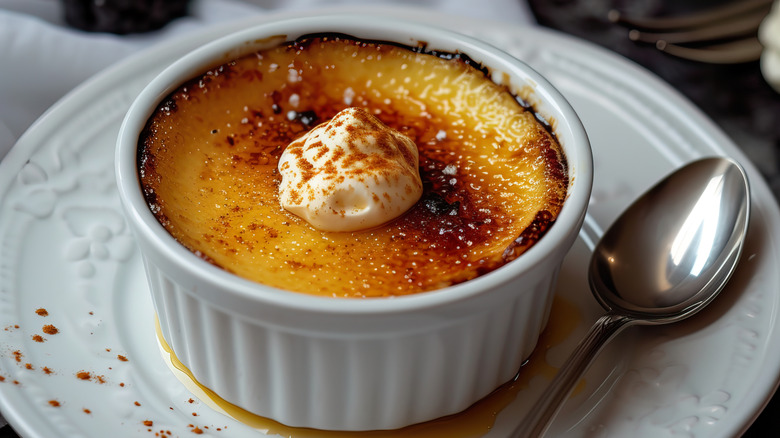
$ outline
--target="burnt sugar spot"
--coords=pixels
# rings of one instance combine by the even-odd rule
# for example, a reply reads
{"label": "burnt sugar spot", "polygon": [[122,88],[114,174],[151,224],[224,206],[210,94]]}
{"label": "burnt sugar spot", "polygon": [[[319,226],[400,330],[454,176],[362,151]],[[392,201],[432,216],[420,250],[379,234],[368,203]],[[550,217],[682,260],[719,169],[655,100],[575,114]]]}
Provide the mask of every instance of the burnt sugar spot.
{"label": "burnt sugar spot", "polygon": [[503,259],[508,262],[515,259],[529,247],[542,238],[553,224],[555,220],[554,216],[548,211],[544,210],[537,213],[533,221],[505,250],[502,255]]}
{"label": "burnt sugar spot", "polygon": [[264,76],[262,71],[258,70],[245,70],[240,74],[243,79],[250,82],[257,82],[262,81]]}
{"label": "burnt sugar spot", "polygon": [[460,209],[460,201],[455,201],[451,203],[447,202],[440,194],[433,192],[428,192],[422,197],[420,202],[430,213],[436,216],[446,215],[449,216],[456,215]]}
{"label": "burnt sugar spot", "polygon": [[501,226],[501,212],[495,208],[490,209],[480,208],[480,205],[486,203],[484,198],[492,194],[469,189],[462,178],[453,178],[453,165],[430,157],[420,156],[420,172],[423,183],[423,194],[420,200],[407,214],[400,219],[403,228],[414,233],[423,242],[434,245],[440,252],[447,254],[456,250],[463,250],[471,246],[482,244]]}
{"label": "burnt sugar spot", "polygon": [[312,128],[318,124],[320,120],[316,112],[312,110],[306,110],[308,111],[296,112],[295,115],[295,119],[305,126],[307,129]]}
{"label": "burnt sugar spot", "polygon": [[281,104],[284,98],[281,92],[274,90],[270,95],[272,113],[277,114],[281,114],[282,110]]}

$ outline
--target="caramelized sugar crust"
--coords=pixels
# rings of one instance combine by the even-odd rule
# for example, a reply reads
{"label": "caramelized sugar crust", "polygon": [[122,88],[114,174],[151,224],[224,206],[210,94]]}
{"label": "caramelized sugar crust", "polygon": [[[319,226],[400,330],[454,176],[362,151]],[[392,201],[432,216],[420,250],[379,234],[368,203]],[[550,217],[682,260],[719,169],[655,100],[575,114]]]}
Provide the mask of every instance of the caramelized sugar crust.
{"label": "caramelized sugar crust", "polygon": [[[375,297],[410,294],[441,288],[477,277],[510,262],[538,240],[555,220],[565,199],[568,180],[566,161],[555,138],[510,92],[486,78],[486,74],[462,56],[424,53],[397,46],[334,36],[310,37],[237,59],[191,79],[163,101],[150,119],[139,141],[139,171],[147,202],[159,221],[179,242],[208,261],[243,277],[281,289],[337,297]],[[289,143],[350,105],[363,107],[391,127],[412,138],[418,146],[424,195],[406,214],[382,226],[358,232],[321,232],[280,207],[278,197],[279,174],[276,167],[281,153]]]}

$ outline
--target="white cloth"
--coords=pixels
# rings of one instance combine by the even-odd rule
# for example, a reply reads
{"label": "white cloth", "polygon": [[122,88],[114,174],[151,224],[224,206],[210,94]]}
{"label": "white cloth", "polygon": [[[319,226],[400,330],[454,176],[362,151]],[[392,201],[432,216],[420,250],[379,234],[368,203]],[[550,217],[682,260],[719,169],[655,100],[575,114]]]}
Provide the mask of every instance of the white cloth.
{"label": "white cloth", "polygon": [[[272,12],[304,10],[334,5],[400,4],[387,0],[345,0],[335,1],[313,0],[193,0],[189,16],[178,19],[159,31],[145,34],[125,36],[77,31],[66,26],[62,17],[62,6],[58,0],[0,0],[0,158],[4,157],[22,133],[49,107],[73,88],[97,72],[139,50],[171,37],[194,31],[208,25],[258,14],[267,14]],[[522,0],[420,0],[403,2],[411,6],[430,8],[436,12],[522,24],[530,21],[531,14]]]}
{"label": "white cloth", "polygon": [[760,26],[758,34],[760,40],[764,47],[761,59],[761,67],[762,73],[767,83],[780,93],[780,0],[775,0],[771,10]]}

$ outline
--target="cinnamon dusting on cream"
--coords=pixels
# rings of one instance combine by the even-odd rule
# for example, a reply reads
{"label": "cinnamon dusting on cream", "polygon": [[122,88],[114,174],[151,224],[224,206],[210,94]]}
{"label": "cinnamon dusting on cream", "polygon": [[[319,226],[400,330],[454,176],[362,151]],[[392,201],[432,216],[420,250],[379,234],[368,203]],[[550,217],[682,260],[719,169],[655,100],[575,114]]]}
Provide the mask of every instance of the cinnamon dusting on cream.
{"label": "cinnamon dusting on cream", "polygon": [[387,222],[403,214],[419,200],[422,193],[422,184],[418,169],[418,148],[411,139],[386,125],[363,109],[352,107],[341,111],[328,122],[319,125],[289,145],[283,153],[278,166],[282,179],[280,186],[280,203],[286,209],[302,218],[318,229],[326,231],[353,231],[370,228]]}

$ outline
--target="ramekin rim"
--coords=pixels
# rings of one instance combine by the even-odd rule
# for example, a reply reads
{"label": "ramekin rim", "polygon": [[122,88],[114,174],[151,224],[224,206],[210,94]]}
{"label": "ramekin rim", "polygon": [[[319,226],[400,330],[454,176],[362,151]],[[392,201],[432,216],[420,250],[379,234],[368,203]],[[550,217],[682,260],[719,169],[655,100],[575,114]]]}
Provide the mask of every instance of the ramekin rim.
{"label": "ramekin rim", "polygon": [[[511,280],[521,272],[533,269],[544,262],[571,238],[572,229],[579,231],[589,201],[593,178],[592,152],[584,126],[569,102],[549,81],[524,62],[485,42],[451,30],[415,22],[363,13],[342,13],[312,17],[299,17],[254,25],[217,39],[190,52],[175,61],[152,80],[135,99],[122,122],[117,140],[115,166],[118,187],[127,220],[134,223],[134,232],[140,232],[163,256],[202,281],[244,299],[259,300],[269,305],[328,313],[392,313],[439,306],[480,295]],[[329,25],[342,33],[364,38],[361,33],[394,32],[407,35],[415,41],[444,40],[463,48],[462,52],[481,63],[486,63],[485,55],[493,62],[489,67],[516,76],[526,76],[536,83],[534,90],[562,116],[557,121],[556,135],[564,134],[576,146],[565,148],[570,177],[569,192],[557,220],[544,237],[517,259],[489,273],[463,283],[440,289],[402,296],[370,298],[333,298],[278,289],[245,279],[208,263],[177,242],[160,224],[149,209],[141,193],[137,172],[136,153],[138,135],[156,105],[175,87],[195,75],[185,76],[182,71],[199,71],[192,66],[217,65],[221,62],[205,62],[206,57],[224,62],[225,55],[240,45],[275,36],[283,36],[289,40],[307,34],[328,32]],[[401,38],[375,38],[398,43]]]}

